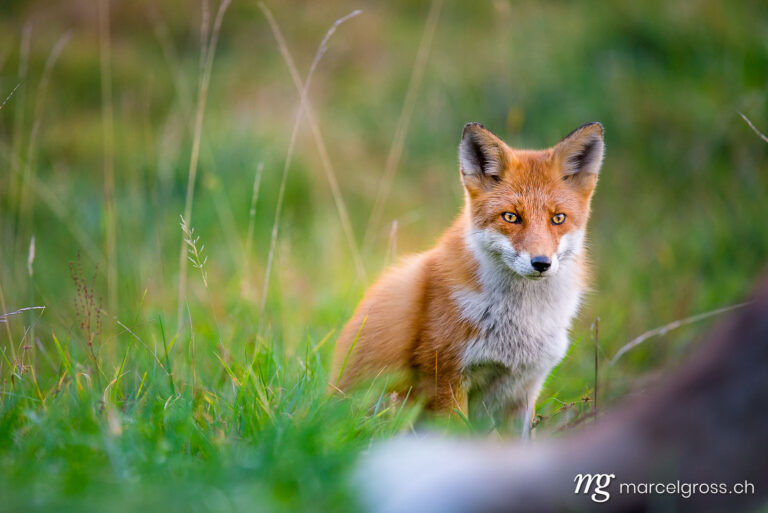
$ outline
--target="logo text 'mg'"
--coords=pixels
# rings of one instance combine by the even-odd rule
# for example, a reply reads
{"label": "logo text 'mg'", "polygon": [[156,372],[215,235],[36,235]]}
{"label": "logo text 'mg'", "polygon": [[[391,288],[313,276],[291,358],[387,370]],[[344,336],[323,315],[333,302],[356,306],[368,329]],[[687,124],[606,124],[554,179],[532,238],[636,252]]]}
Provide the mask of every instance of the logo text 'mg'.
{"label": "logo text 'mg'", "polygon": [[[582,484],[584,484],[583,493],[588,494],[592,488],[593,492],[590,497],[595,502],[602,503],[608,501],[610,497],[610,493],[606,490],[612,479],[616,477],[615,474],[578,474],[573,478],[576,485],[574,492],[576,494],[582,492]],[[592,486],[594,482],[594,487]]]}

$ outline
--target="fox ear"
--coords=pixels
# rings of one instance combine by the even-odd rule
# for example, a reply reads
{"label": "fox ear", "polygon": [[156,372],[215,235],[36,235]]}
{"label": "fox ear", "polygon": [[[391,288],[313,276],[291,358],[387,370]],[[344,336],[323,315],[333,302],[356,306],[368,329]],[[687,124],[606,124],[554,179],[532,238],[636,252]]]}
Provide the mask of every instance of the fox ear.
{"label": "fox ear", "polygon": [[604,153],[603,126],[597,122],[592,122],[579,127],[559,142],[554,149],[555,158],[564,179],[572,182],[576,185],[594,185],[602,163]]}
{"label": "fox ear", "polygon": [[459,148],[459,160],[462,180],[466,187],[471,181],[484,187],[491,186],[499,181],[507,165],[505,149],[505,143],[479,123],[467,123],[464,128]]}

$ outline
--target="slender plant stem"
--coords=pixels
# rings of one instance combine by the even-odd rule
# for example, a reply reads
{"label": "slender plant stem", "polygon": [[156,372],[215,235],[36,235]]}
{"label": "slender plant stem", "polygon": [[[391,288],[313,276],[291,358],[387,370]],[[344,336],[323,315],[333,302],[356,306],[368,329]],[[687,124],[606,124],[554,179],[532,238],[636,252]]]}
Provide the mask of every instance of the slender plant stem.
{"label": "slender plant stem", "polygon": [[[34,121],[27,149],[27,155],[22,179],[19,210],[19,221],[16,242],[17,250],[22,251],[21,244],[34,236],[34,195],[30,193],[31,189],[30,184],[35,178],[34,158],[36,154],[38,136],[40,131],[41,123],[51,75],[54,66],[71,36],[71,32],[67,32],[58,39],[47,58],[43,72],[37,92]],[[34,284],[31,278],[27,281],[29,302],[33,302],[35,298]],[[33,323],[31,341],[35,340],[34,325]]]}
{"label": "slender plant stem", "polygon": [[249,222],[244,247],[241,290],[241,297],[244,297],[250,289],[251,274],[250,271],[250,262],[251,252],[255,222],[256,206],[258,199],[261,180],[264,166],[263,162],[259,162],[255,175],[253,184],[251,202],[249,212]]}
{"label": "slender plant stem", "polygon": [[18,225],[16,242],[17,246],[23,241],[27,240],[26,232],[31,229],[32,220],[29,218],[33,215],[34,205],[32,200],[30,183],[35,180],[34,161],[44,108],[52,70],[63,49],[71,37],[71,33],[67,32],[59,38],[48,55],[36,94],[34,120],[29,139],[21,184]]}
{"label": "slender plant stem", "polygon": [[98,6],[99,20],[102,117],[103,151],[104,184],[106,247],[108,302],[113,316],[118,314],[116,232],[115,186],[114,177],[114,120],[111,69],[111,42],[109,0],[99,0]]}
{"label": "slender plant stem", "polygon": [[405,98],[395,131],[392,143],[386,161],[385,168],[366,229],[363,241],[363,252],[366,253],[372,241],[374,233],[380,223],[383,210],[389,195],[399,162],[401,158],[405,140],[416,103],[420,86],[431,47],[442,5],[442,0],[433,0],[427,18],[407,89]]}
{"label": "slender plant stem", "polygon": [[600,319],[598,316],[593,324],[594,332],[594,381],[593,414],[593,418],[596,419],[598,412],[599,379],[599,325]]}
{"label": "slender plant stem", "polygon": [[[326,146],[306,93],[308,89],[307,84],[302,84],[297,68],[283,36],[273,16],[266,14],[265,8],[261,2],[260,7],[264,11],[296,88],[300,95],[301,104],[319,153],[323,170],[330,187],[345,238],[354,262],[358,276],[364,283],[366,279],[366,273],[362,258],[355,239],[350,220]],[[326,51],[328,41],[338,27],[344,22],[362,13],[362,11],[357,10],[335,21],[321,42],[309,71],[308,80],[314,72],[315,68]]]}
{"label": "slender plant stem", "polygon": [[[23,142],[23,130],[25,118],[26,96],[27,87],[23,87],[19,92],[15,104],[13,126],[13,137],[11,151],[12,158],[11,163],[11,169],[8,194],[9,194],[9,211],[14,213],[17,209],[17,204],[14,202],[21,196],[16,194],[21,181],[22,171],[21,149]],[[22,35],[19,54],[18,77],[19,83],[23,83],[27,80],[29,56],[32,27],[28,22],[24,27]]]}
{"label": "slender plant stem", "polygon": [[[16,358],[14,343],[13,345],[12,333],[10,327],[10,325],[5,318],[6,314],[3,314],[3,324],[5,324],[6,333],[8,338],[8,345],[10,348],[12,359],[14,362]],[[6,306],[5,298],[2,285],[0,281],[0,307],[4,313],[7,307]]]}
{"label": "slender plant stem", "polygon": [[[232,0],[223,0],[219,7],[210,36],[208,36],[207,7],[207,2],[203,2],[203,22],[199,82],[192,147],[189,166],[184,214],[184,218],[191,226],[192,220],[192,211],[203,123],[206,102],[214,56],[220,30],[224,15]],[[180,248],[179,265],[180,269],[179,276],[177,319],[177,332],[181,331],[183,324],[183,316],[184,300],[186,293],[186,272],[187,268],[186,243],[182,237]]]}
{"label": "slender plant stem", "polygon": [[740,115],[751,129],[765,142],[768,143],[768,136],[767,136],[758,130],[750,120],[744,114],[740,112]]}
{"label": "slender plant stem", "polygon": [[283,56],[287,63],[295,84],[301,85],[300,92],[300,101],[293,125],[287,154],[283,169],[271,236],[270,244],[260,304],[259,325],[263,324],[264,315],[276,243],[279,230],[279,221],[283,203],[287,178],[294,150],[299,127],[304,113],[309,113],[307,101],[307,92],[311,83],[311,79],[319,61],[327,50],[327,43],[330,37],[341,23],[360,13],[360,11],[355,11],[344,17],[339,19],[333,24],[320,44],[314,58],[306,79],[303,85],[298,77],[298,73],[288,50],[287,45],[278,25],[271,12],[261,1],[259,6],[267,20]]}
{"label": "slender plant stem", "polygon": [[21,82],[19,82],[10,92],[6,97],[0,104],[0,110],[2,110],[5,106],[8,101],[9,101],[21,84]]}
{"label": "slender plant stem", "polygon": [[[95,264],[102,264],[104,259],[102,252],[79,224],[72,221],[72,215],[66,204],[61,199],[45,182],[32,175],[28,177],[30,181],[30,191],[45,204],[77,241],[79,246],[83,248]],[[10,165],[11,172],[21,174],[22,162],[0,140],[0,158],[4,158]]]}
{"label": "slender plant stem", "polygon": [[743,307],[749,304],[749,302],[746,302],[724,307],[692,316],[682,319],[676,320],[657,328],[648,331],[636,337],[620,348],[610,362],[608,366],[613,366],[618,360],[623,355],[646,340],[655,336],[663,335],[672,330],[698,321]]}
{"label": "slender plant stem", "polygon": [[[163,56],[169,67],[174,87],[180,106],[179,112],[191,137],[194,133],[194,114],[190,91],[179,63],[178,54],[174,48],[166,26],[163,22],[156,6],[150,3],[147,7],[147,18],[153,26],[156,39],[160,45]],[[235,218],[230,203],[217,182],[210,191],[213,196],[213,204],[222,229],[226,232],[226,239],[230,245],[232,254],[242,254],[243,250],[236,226]],[[203,138],[201,142],[199,162],[209,169],[209,173],[218,176],[218,171],[213,151],[209,140]],[[202,34],[206,34],[208,17],[204,14]]]}
{"label": "slender plant stem", "polygon": [[398,224],[397,220],[393,220],[390,231],[387,251],[386,252],[386,256],[385,260],[387,266],[395,262],[397,257],[397,238]]}

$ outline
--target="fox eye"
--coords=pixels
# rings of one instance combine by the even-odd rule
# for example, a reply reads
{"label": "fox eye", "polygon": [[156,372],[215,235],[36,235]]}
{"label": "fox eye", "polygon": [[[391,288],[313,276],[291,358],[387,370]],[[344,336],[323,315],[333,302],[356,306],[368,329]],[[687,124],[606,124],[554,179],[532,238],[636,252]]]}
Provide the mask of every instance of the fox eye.
{"label": "fox eye", "polygon": [[562,224],[565,220],[566,219],[566,215],[562,213],[557,213],[559,214],[555,214],[552,218],[552,222],[554,225],[558,225]]}
{"label": "fox eye", "polygon": [[502,214],[502,218],[508,223],[518,224],[521,223],[521,218],[517,214],[510,212],[505,212]]}

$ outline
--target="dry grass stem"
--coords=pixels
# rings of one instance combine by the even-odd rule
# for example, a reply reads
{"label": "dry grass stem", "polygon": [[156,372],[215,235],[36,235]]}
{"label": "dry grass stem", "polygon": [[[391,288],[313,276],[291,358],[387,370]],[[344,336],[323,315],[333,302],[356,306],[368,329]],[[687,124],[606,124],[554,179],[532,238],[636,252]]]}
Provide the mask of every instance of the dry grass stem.
{"label": "dry grass stem", "polygon": [[208,257],[204,255],[205,249],[205,245],[197,245],[200,241],[200,237],[195,234],[195,230],[186,222],[183,216],[181,216],[180,223],[186,248],[186,254],[187,258],[192,264],[192,266],[200,272],[205,287],[208,288],[207,273],[205,266]]}
{"label": "dry grass stem", "polygon": [[32,279],[34,272],[33,266],[35,257],[35,237],[36,236],[32,235],[30,241],[28,252],[27,261],[27,268],[28,276]]}
{"label": "dry grass stem", "polygon": [[765,135],[757,129],[754,125],[743,113],[739,112],[740,115],[751,129],[765,142],[768,143],[768,136]]}
{"label": "dry grass stem", "polygon": [[19,87],[21,86],[21,82],[19,82],[10,92],[3,101],[0,105],[0,110],[2,110],[6,104],[11,98]]}
{"label": "dry grass stem", "polygon": [[[51,211],[76,240],[78,244],[87,254],[91,260],[98,264],[103,263],[104,257],[100,250],[80,224],[73,221],[72,214],[60,197],[43,181],[39,180],[34,174],[29,176],[30,189]],[[7,146],[0,140],[0,154],[10,165],[11,173],[20,174],[22,163],[19,158],[15,158],[13,152],[8,150]]]}
{"label": "dry grass stem", "polygon": [[25,307],[8,313],[0,314],[0,322],[6,323],[8,318],[12,316],[20,314],[24,312],[38,310],[43,310],[47,307],[43,306],[33,306],[29,307]]}
{"label": "dry grass stem", "polygon": [[[185,207],[183,216],[188,223],[192,223],[192,210],[197,171],[204,114],[212,67],[219,34],[224,15],[232,0],[223,0],[220,5],[209,37],[208,8],[208,3],[203,1],[203,17],[201,51],[199,80],[194,129],[188,175]],[[177,315],[177,332],[181,331],[183,324],[183,313],[184,299],[186,292],[186,242],[182,239],[181,244],[179,262],[179,281]]]}
{"label": "dry grass stem", "polygon": [[331,36],[342,23],[362,13],[362,11],[357,10],[337,20],[328,31],[319,46],[309,70],[306,84],[303,84],[290,51],[276,21],[264,4],[260,2],[259,6],[267,19],[285,61],[294,84],[300,96],[300,110],[305,115],[320,156],[322,168],[329,184],[345,238],[354,262],[358,278],[365,282],[366,274],[361,255],[356,243],[349,216],[330,159],[325,143],[307,96],[309,81],[320,60],[327,50],[327,44]]}
{"label": "dry grass stem", "polygon": [[[8,346],[10,347],[12,359],[16,360],[15,359],[15,351],[14,347],[12,334],[10,326],[6,319],[6,315],[12,315],[13,313],[9,314],[3,314],[1,323],[5,324],[6,333],[8,340]],[[5,296],[1,281],[0,284],[0,307],[4,312],[6,308]]]}
{"label": "dry grass stem", "polygon": [[609,363],[609,366],[613,366],[620,357],[646,340],[655,336],[664,335],[670,331],[689,324],[743,307],[750,303],[747,302],[737,304],[724,307],[692,316],[682,319],[673,321],[660,327],[650,330],[636,337],[626,344],[622,346]]}
{"label": "dry grass stem", "polygon": [[[287,177],[293,154],[300,124],[303,114],[310,120],[310,110],[306,99],[312,76],[320,60],[327,49],[327,43],[330,37],[341,23],[360,13],[360,11],[356,11],[336,21],[325,35],[318,48],[307,76],[306,82],[302,85],[297,70],[278,25],[271,12],[261,1],[259,7],[265,15],[295,83],[299,87],[300,101],[292,129],[286,159],[284,165],[275,213],[260,304],[259,324],[262,324],[266,303],[271,271],[279,228],[279,220],[284,198]],[[340,217],[348,220],[339,192],[338,196],[337,209],[341,204]],[[352,238],[353,257],[356,254],[356,261],[360,259]],[[358,272],[363,271],[361,259],[357,264]],[[319,131],[312,130],[318,143]],[[325,154],[324,162],[330,165],[326,153],[321,152],[321,155]],[[351,235],[351,226],[348,231]],[[310,122],[316,129],[318,127]],[[338,194],[334,193],[335,199]],[[342,220],[342,225],[346,224]]]}
{"label": "dry grass stem", "polygon": [[256,205],[258,200],[260,185],[264,167],[263,162],[259,162],[254,178],[249,213],[249,221],[243,255],[243,261],[241,291],[241,297],[245,296],[250,287],[251,276],[250,271],[250,265],[251,251],[255,226]]}
{"label": "dry grass stem", "polygon": [[385,261],[387,265],[389,265],[395,262],[397,257],[397,240],[398,224],[397,220],[393,220],[390,231],[389,236],[388,244]]}
{"label": "dry grass stem", "polygon": [[[184,76],[183,70],[166,25],[163,21],[155,5],[147,5],[147,17],[153,28],[154,35],[160,45],[163,56],[169,68],[175,92],[179,101],[179,112],[191,137],[195,134],[195,113],[192,105],[190,89]],[[218,181],[213,181],[213,186],[210,190],[214,200],[213,205],[222,228],[226,232],[231,254],[242,254],[243,250],[232,208]],[[213,149],[209,141],[201,138],[200,156],[199,160],[207,167],[212,175],[219,176]],[[209,13],[206,2],[203,7],[201,34],[201,39],[205,40],[208,28]]]}
{"label": "dry grass stem", "polygon": [[67,32],[59,38],[48,55],[36,94],[34,120],[27,148],[27,152],[22,179],[19,203],[19,213],[17,233],[18,237],[17,242],[24,239],[24,234],[30,227],[32,213],[34,209],[31,192],[30,182],[34,181],[35,177],[33,161],[36,153],[38,138],[48,89],[53,68],[63,49],[71,37],[71,33]]}
{"label": "dry grass stem", "polygon": [[116,224],[114,165],[114,116],[112,94],[111,59],[111,42],[109,4],[109,0],[99,0],[98,5],[100,45],[100,66],[102,113],[103,156],[105,218],[108,304],[113,315],[117,315],[118,309],[117,279]]}
{"label": "dry grass stem", "polygon": [[[27,87],[23,87],[19,92],[15,103],[13,125],[12,155],[8,194],[10,212],[16,211],[18,206],[15,202],[18,198],[15,193],[18,189],[19,183],[16,181],[20,179],[22,173],[21,148],[23,141],[23,129],[25,118],[25,113],[26,95]],[[18,76],[18,80],[20,84],[25,83],[27,79],[31,34],[31,24],[27,23],[24,27],[21,40],[19,53]]]}
{"label": "dry grass stem", "polygon": [[425,67],[430,51],[442,4],[442,0],[433,0],[427,18],[407,89],[405,98],[395,131],[392,143],[386,161],[385,168],[369,219],[363,241],[363,252],[367,252],[372,241],[374,232],[377,228],[390,192],[402,153],[411,118],[413,114],[420,85],[422,81]]}

